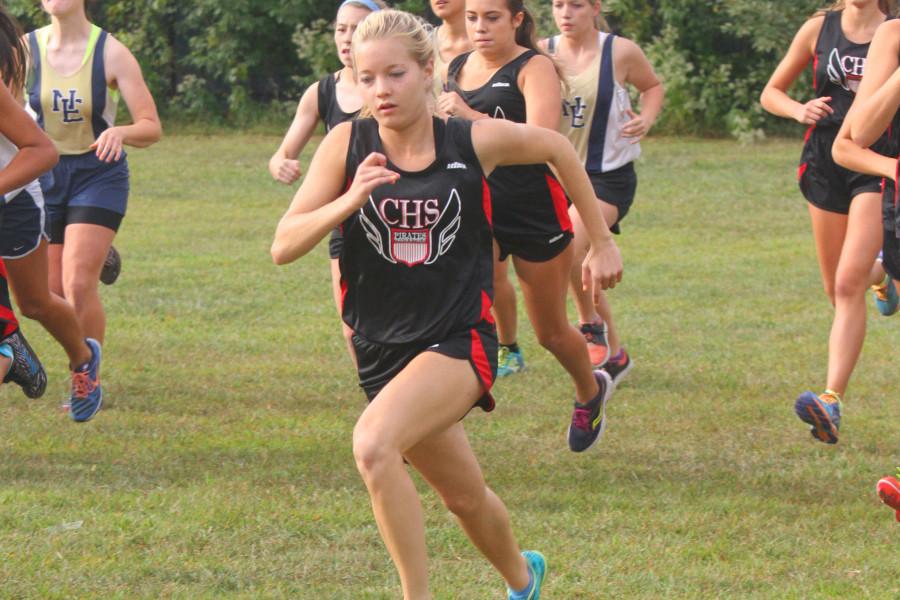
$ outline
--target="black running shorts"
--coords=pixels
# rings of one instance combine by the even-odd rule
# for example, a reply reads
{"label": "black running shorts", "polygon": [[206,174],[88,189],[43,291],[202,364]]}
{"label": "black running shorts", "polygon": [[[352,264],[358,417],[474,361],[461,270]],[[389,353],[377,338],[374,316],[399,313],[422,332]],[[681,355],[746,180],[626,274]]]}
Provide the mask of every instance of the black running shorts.
{"label": "black running shorts", "polygon": [[492,323],[483,322],[471,329],[454,334],[441,342],[424,342],[411,344],[391,345],[374,343],[356,334],[351,336],[357,359],[360,384],[369,401],[373,400],[382,389],[416,357],[423,352],[435,352],[453,358],[469,361],[485,392],[475,404],[487,413],[494,409],[495,403],[490,391],[496,377],[498,348],[496,331]]}
{"label": "black running shorts", "polygon": [[621,167],[604,173],[596,172],[588,172],[596,197],[601,200],[616,207],[618,211],[618,220],[614,223],[609,225],[610,230],[616,234],[620,233],[619,224],[629,211],[635,197],[637,185],[637,178],[633,163],[629,163]]}
{"label": "black running shorts", "polygon": [[831,152],[837,131],[822,131],[813,129],[803,148],[798,174],[799,185],[802,193],[809,203],[822,210],[842,214],[848,214],[851,200],[859,194],[870,192],[881,193],[881,177],[860,174],[841,167],[833,161]]}

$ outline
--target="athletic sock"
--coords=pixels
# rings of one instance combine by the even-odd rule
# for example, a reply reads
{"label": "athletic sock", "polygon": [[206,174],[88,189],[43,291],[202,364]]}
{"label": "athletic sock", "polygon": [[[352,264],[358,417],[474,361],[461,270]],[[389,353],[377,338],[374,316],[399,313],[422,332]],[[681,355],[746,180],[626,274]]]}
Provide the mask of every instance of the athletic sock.
{"label": "athletic sock", "polygon": [[533,573],[531,568],[529,565],[528,569],[529,579],[529,583],[524,589],[519,591],[511,590],[511,593],[508,600],[527,600],[528,597],[532,590],[532,588],[535,582]]}
{"label": "athletic sock", "polygon": [[6,376],[11,369],[13,364],[14,358],[14,354],[12,349],[9,344],[0,344],[0,355],[4,356],[10,360],[10,364],[8,369],[2,375],[1,379]]}
{"label": "athletic sock", "polygon": [[500,344],[500,346],[507,348],[510,352],[515,353],[519,353],[520,351],[518,344],[515,342],[511,344]]}
{"label": "athletic sock", "polygon": [[841,394],[835,391],[828,389],[827,389],[823,392],[822,396],[828,395],[833,397],[838,403],[842,403],[842,399]]}

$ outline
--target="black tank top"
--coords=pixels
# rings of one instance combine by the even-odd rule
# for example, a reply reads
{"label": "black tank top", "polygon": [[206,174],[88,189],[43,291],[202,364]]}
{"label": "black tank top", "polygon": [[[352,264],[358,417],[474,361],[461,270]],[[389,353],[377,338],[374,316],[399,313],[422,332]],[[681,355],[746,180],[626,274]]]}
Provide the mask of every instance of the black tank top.
{"label": "black tank top", "polygon": [[[572,226],[567,213],[568,200],[561,186],[546,164],[496,167],[488,179],[492,200],[495,235],[502,246],[519,241],[540,238],[552,239],[561,233],[571,231]],[[458,77],[472,52],[461,55],[454,59],[448,68],[448,84],[450,91],[455,91],[471,108],[496,118],[503,118],[524,124],[527,116],[525,98],[518,85],[518,75],[525,64],[538,53],[532,50],[527,50],[501,68],[480,88],[467,92],[458,86]]]}
{"label": "black tank top", "polygon": [[329,131],[339,124],[353,119],[358,116],[360,111],[356,111],[351,113],[344,112],[340,107],[337,101],[336,86],[338,74],[331,74],[319,80],[317,91],[319,117],[325,125],[326,131]]}
{"label": "black tank top", "polygon": [[839,129],[852,103],[863,75],[869,43],[859,44],[850,41],[844,36],[841,25],[842,11],[830,11],[825,14],[823,25],[817,41],[815,50],[813,78],[816,97],[829,96],[833,99],[829,103],[834,112],[817,121],[816,129],[835,130]]}
{"label": "black tank top", "polygon": [[[343,294],[342,319],[360,336],[375,343],[400,344],[415,342],[441,342],[450,334],[470,329],[488,317],[493,295],[492,282],[493,268],[490,196],[481,166],[471,142],[471,122],[452,118],[446,123],[434,118],[436,159],[430,166],[420,172],[405,172],[389,162],[387,167],[401,174],[397,184],[377,187],[366,204],[343,222],[344,248],[340,260]],[[374,118],[353,121],[346,167],[348,183],[353,179],[359,164],[372,152],[385,153]]]}

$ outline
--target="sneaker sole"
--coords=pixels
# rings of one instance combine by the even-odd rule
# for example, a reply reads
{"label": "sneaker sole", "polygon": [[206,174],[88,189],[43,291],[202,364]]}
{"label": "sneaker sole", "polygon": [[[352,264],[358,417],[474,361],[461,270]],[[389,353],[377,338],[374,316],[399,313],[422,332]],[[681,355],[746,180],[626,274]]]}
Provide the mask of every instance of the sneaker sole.
{"label": "sneaker sole", "polygon": [[[625,368],[621,371],[614,377],[610,376],[614,386],[618,386],[622,380],[632,369],[634,365],[633,361],[629,360],[629,362]],[[609,375],[608,371],[605,372]]]}
{"label": "sneaker sole", "polygon": [[[607,422],[605,410],[608,401],[611,397],[614,386],[611,378],[608,373],[602,370],[598,370],[594,373],[601,373],[606,382],[606,389],[601,401],[601,409],[600,413],[602,418],[598,435],[588,446],[581,450],[570,450],[576,453],[581,453],[585,452],[598,443],[603,437],[607,426]],[[572,426],[570,422],[566,435],[566,442],[569,446],[569,438]]]}
{"label": "sneaker sole", "polygon": [[795,411],[799,418],[806,423],[812,426],[811,434],[818,440],[830,444],[836,444],[838,441],[838,431],[832,422],[821,402],[818,398],[810,400],[800,397],[795,404]]}

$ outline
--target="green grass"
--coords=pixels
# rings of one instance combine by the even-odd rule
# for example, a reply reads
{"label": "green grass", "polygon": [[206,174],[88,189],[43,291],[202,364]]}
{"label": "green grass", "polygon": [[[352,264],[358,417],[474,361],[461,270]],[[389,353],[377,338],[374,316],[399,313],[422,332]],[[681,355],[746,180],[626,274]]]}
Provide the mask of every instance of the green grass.
{"label": "green grass", "polygon": [[[618,238],[626,263],[625,282],[611,294],[615,312],[636,367],[610,403],[608,432],[599,449],[573,456],[564,444],[573,390],[562,370],[522,324],[528,371],[496,385],[497,411],[466,418],[467,429],[490,484],[506,502],[522,546],[543,550],[550,563],[546,599],[645,598],[885,598],[899,595],[897,525],[874,494],[874,482],[900,462],[896,353],[900,320],[871,316],[865,348],[847,396],[842,441],[835,448],[816,443],[792,413],[793,399],[802,389],[823,387],[831,310],[821,290],[805,206],[792,179],[800,142],[778,140],[746,148],[727,141],[656,139],[646,142],[637,201]],[[128,216],[116,243],[125,261],[120,281],[103,292],[110,322],[103,369],[107,406],[91,424],[76,425],[56,409],[68,390],[62,351],[32,322],[24,330],[48,366],[52,382],[45,400],[27,401],[12,387],[0,389],[0,598],[398,598],[399,582],[381,542],[351,454],[351,430],[364,404],[345,351],[330,293],[325,243],[300,262],[281,269],[272,265],[267,252],[275,226],[292,193],[270,181],[264,166],[277,138],[231,135],[211,137],[172,136],[150,150],[132,152],[133,192]],[[419,481],[426,510],[434,597],[473,600],[503,597],[503,583],[465,538],[430,490]]]}

